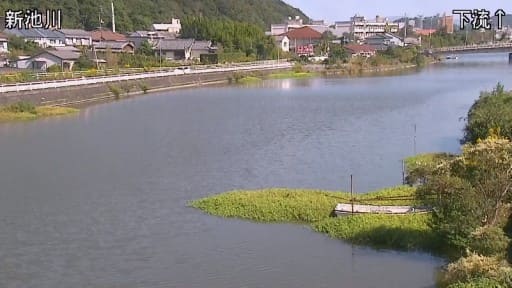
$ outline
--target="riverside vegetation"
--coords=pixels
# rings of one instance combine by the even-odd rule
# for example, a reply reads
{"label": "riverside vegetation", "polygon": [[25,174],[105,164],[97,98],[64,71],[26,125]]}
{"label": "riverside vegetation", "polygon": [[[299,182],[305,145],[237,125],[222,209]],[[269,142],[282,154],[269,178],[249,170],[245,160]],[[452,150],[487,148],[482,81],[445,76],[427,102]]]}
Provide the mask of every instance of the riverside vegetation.
{"label": "riverside vegetation", "polygon": [[420,250],[442,255],[452,262],[446,265],[438,275],[438,287],[456,288],[512,287],[512,268],[510,264],[512,257],[512,190],[512,146],[507,119],[511,116],[509,107],[512,102],[512,91],[506,92],[499,82],[492,92],[483,92],[468,114],[461,155],[442,153],[416,155],[405,160],[409,186],[400,186],[358,195],[353,198],[354,203],[405,205],[429,205],[434,212],[426,214],[392,215],[357,215],[346,217],[330,217],[336,203],[351,201],[349,193],[314,190],[304,190],[280,188],[251,191],[233,191],[193,201],[189,205],[213,215],[224,217],[234,217],[261,222],[289,222],[309,225],[313,230],[327,234],[332,237],[371,247],[404,250]]}
{"label": "riverside vegetation", "polygon": [[78,112],[79,110],[74,108],[57,106],[41,106],[37,107],[30,103],[26,102],[18,102],[5,106],[0,106],[0,121],[32,120],[43,117],[58,116],[70,114]]}

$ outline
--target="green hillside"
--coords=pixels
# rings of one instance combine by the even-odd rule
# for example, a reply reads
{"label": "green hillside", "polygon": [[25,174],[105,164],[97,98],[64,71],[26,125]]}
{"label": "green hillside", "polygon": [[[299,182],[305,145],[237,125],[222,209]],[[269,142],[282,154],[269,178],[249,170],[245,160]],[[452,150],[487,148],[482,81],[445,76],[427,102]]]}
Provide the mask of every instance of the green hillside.
{"label": "green hillside", "polygon": [[[304,19],[308,19],[300,10],[292,7],[280,0],[114,0],[116,19],[116,30],[123,31],[131,31],[149,29],[152,23],[169,21],[170,18],[182,18],[186,16],[199,16],[224,18],[252,23],[268,30],[271,23],[279,23],[289,16],[300,16]],[[30,7],[41,9],[62,9],[63,19],[62,24],[64,28],[78,28],[93,29],[99,26],[99,14],[102,9],[102,18],[106,26],[110,27],[111,19],[111,0],[2,0],[0,4],[0,10],[3,16],[6,9],[26,9]]]}

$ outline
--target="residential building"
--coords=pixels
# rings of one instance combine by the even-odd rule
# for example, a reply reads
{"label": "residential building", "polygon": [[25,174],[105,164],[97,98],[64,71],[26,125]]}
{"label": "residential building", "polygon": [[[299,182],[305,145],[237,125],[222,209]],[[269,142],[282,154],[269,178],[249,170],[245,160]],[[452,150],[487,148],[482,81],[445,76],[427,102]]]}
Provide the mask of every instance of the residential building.
{"label": "residential building", "polygon": [[344,36],[344,34],[350,34],[352,25],[352,22],[350,21],[336,21],[334,24],[334,28],[331,30],[332,32],[336,37],[340,38]]}
{"label": "residential building", "polygon": [[405,38],[404,41],[404,46],[420,46],[421,44],[421,36],[417,37],[419,38],[409,37]]}
{"label": "residential building", "polygon": [[8,53],[8,39],[7,35],[0,33],[0,54]]}
{"label": "residential building", "polygon": [[428,36],[435,33],[438,30],[434,29],[415,29],[414,31],[417,35],[424,36]]}
{"label": "residential building", "polygon": [[276,43],[279,48],[284,52],[289,52],[290,50],[290,40],[287,36],[283,35],[285,36],[273,36]]}
{"label": "residential building", "polygon": [[348,44],[344,46],[344,47],[349,54],[353,57],[368,57],[375,56],[376,52],[376,50],[372,47],[368,45],[367,45]]}
{"label": "residential building", "polygon": [[64,41],[65,45],[72,46],[91,46],[92,44],[92,37],[91,32],[80,29],[60,29],[59,31],[64,34]]}
{"label": "residential building", "polygon": [[70,51],[60,50],[47,50],[39,53],[33,56],[23,60],[25,67],[18,67],[21,68],[29,68],[29,69],[45,71],[50,67],[56,65],[60,67],[63,71],[67,71],[72,70],[74,63],[80,58],[80,53]]}
{"label": "residential building", "polygon": [[304,26],[303,21],[304,20],[299,17],[301,16],[296,16],[295,18],[289,17],[288,18],[285,22],[286,23],[278,24],[271,24],[271,30],[269,34],[272,35],[280,35],[288,32],[289,30],[294,29],[300,28]]}
{"label": "residential building", "polygon": [[414,28],[421,29],[423,29],[424,18],[423,16],[419,16],[415,19],[415,23]]}
{"label": "residential building", "polygon": [[93,49],[98,53],[104,53],[110,50],[113,53],[128,53],[133,54],[135,49],[135,48],[134,44],[128,41],[103,41],[99,42],[93,43]]}
{"label": "residential building", "polygon": [[213,47],[211,41],[197,41],[193,39],[161,39],[157,44],[155,48],[155,55],[169,60],[183,60],[200,59],[200,55],[203,54],[215,53],[216,49],[217,48]]}
{"label": "residential building", "polygon": [[200,55],[202,54],[206,54],[215,53],[216,51],[215,52],[216,49],[212,47],[212,42],[210,41],[200,41],[194,40],[190,50],[190,59],[195,60],[200,59]]}
{"label": "residential building", "polygon": [[92,41],[94,42],[109,41],[116,41],[127,42],[127,39],[125,35],[119,33],[113,32],[107,29],[101,28],[103,29],[97,29],[91,32]]}
{"label": "residential building", "polygon": [[4,33],[17,36],[22,38],[26,41],[33,41],[41,47],[45,48],[50,47],[56,47],[65,46],[65,39],[64,34],[57,30],[46,29],[38,28],[33,28],[29,29],[8,29],[4,30]]}
{"label": "residential building", "polygon": [[300,47],[304,46],[315,45],[319,43],[322,37],[321,33],[307,26],[304,27],[293,29],[279,36],[287,36],[289,40],[289,47],[290,51],[297,52]]}
{"label": "residential building", "polygon": [[176,34],[171,32],[153,31],[135,31],[137,32],[130,33],[127,37],[128,40],[134,44],[136,49],[140,48],[142,42],[147,41],[154,46],[159,40],[164,39],[174,39],[176,38]]}
{"label": "residential building", "polygon": [[381,34],[377,34],[372,36],[366,37],[364,41],[366,45],[370,46],[376,50],[380,50],[381,51],[385,50],[389,47],[400,47],[404,46],[404,43],[401,38],[392,34],[388,33],[385,33]]}
{"label": "residential building", "polygon": [[171,23],[157,23],[152,25],[153,31],[168,32],[179,34],[181,30],[181,24],[180,19],[176,19],[172,18],[171,21]]}
{"label": "residential building", "polygon": [[439,22],[438,26],[440,29],[444,29],[448,34],[452,34],[454,31],[454,17],[452,16],[447,16],[445,13],[443,16],[439,18]]}
{"label": "residential building", "polygon": [[397,33],[399,29],[399,24],[391,22],[386,18],[384,18],[377,16],[375,21],[369,21],[362,17],[357,15],[351,18],[351,28],[350,33],[356,38],[363,40],[367,37],[372,36],[377,34],[390,33]]}
{"label": "residential building", "polygon": [[307,26],[321,33],[323,33],[327,31],[331,31],[331,28],[326,24],[324,20],[315,20],[311,21],[311,24],[307,24],[303,26]]}

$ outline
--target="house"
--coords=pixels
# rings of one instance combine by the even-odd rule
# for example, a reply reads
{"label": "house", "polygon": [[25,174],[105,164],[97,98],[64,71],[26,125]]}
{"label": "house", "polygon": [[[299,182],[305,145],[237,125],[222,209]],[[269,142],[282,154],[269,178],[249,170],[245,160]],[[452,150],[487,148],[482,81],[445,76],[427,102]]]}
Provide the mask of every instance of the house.
{"label": "house", "polygon": [[153,31],[168,32],[179,34],[181,30],[181,26],[180,19],[176,19],[172,18],[171,21],[171,23],[162,23],[154,24],[152,25]]}
{"label": "house", "polygon": [[0,54],[8,53],[8,39],[7,35],[0,33]]}
{"label": "house", "polygon": [[155,48],[155,55],[169,60],[181,60],[200,59],[201,54],[215,53],[216,48],[212,46],[211,41],[197,41],[193,39],[163,39],[158,42]]}
{"label": "house", "polygon": [[109,41],[118,41],[127,42],[127,39],[125,35],[110,31],[111,30],[105,29],[97,29],[91,32],[92,41],[94,42]]}
{"label": "house", "polygon": [[195,39],[163,39],[157,42],[155,49],[155,55],[162,58],[170,60],[186,60],[190,59],[191,55],[191,48]]}
{"label": "house", "polygon": [[405,38],[404,41],[404,46],[420,46],[421,44],[421,36],[417,37],[419,38],[409,37]]}
{"label": "house", "polygon": [[137,32],[130,33],[127,38],[128,40],[134,44],[136,49],[140,48],[142,42],[147,41],[151,44],[156,45],[157,42],[162,39],[174,39],[176,38],[176,34],[171,32],[153,31],[135,31]]}
{"label": "house", "polygon": [[385,50],[389,47],[403,47],[404,43],[401,38],[389,33],[385,33],[383,34],[377,34],[372,36],[366,37],[364,41],[367,45],[371,46],[377,50],[381,51]]}
{"label": "house", "polygon": [[200,55],[203,54],[215,53],[215,49],[212,46],[212,42],[210,41],[197,41],[195,39],[191,47],[190,54],[190,59],[200,59]]}
{"label": "house", "polygon": [[375,56],[376,52],[376,50],[372,47],[368,45],[367,45],[348,44],[344,46],[345,50],[353,57],[357,57],[359,56],[364,57],[368,57]]}
{"label": "house", "polygon": [[60,29],[59,31],[64,34],[64,41],[65,45],[72,46],[91,46],[92,44],[92,33],[81,29]]}
{"label": "house", "polygon": [[135,48],[134,44],[128,41],[101,41],[103,42],[99,42],[93,43],[93,49],[98,53],[104,53],[108,51],[109,50],[113,53],[128,53],[133,54],[135,49]]}
{"label": "house", "polygon": [[315,20],[311,21],[311,24],[304,25],[307,26],[321,33],[323,33],[327,31],[331,31],[331,28],[326,24],[324,20]]}
{"label": "house", "polygon": [[56,65],[60,67],[64,71],[68,70],[72,70],[74,63],[80,58],[80,53],[75,52],[71,51],[61,50],[47,50],[39,53],[27,59],[23,59],[24,65],[26,67],[19,67],[21,63],[18,63],[18,68],[29,68],[29,69],[45,71],[51,66]]}
{"label": "house", "polygon": [[414,32],[418,35],[424,36],[428,36],[435,33],[438,30],[434,29],[414,29]]}
{"label": "house", "polygon": [[56,47],[65,46],[64,42],[65,40],[64,34],[57,30],[46,29],[38,28],[32,28],[30,29],[12,29],[4,30],[4,34],[5,33],[23,38],[26,41],[34,41],[40,46],[44,48],[51,47]]}
{"label": "house", "polygon": [[286,36],[274,36],[274,39],[278,47],[284,52],[289,52],[290,50],[290,41],[288,37]]}
{"label": "house", "polygon": [[305,25],[304,27],[293,29],[279,36],[287,36],[289,40],[289,46],[290,50],[296,52],[301,47],[313,45],[313,46],[319,43],[322,37],[322,33],[319,32]]}

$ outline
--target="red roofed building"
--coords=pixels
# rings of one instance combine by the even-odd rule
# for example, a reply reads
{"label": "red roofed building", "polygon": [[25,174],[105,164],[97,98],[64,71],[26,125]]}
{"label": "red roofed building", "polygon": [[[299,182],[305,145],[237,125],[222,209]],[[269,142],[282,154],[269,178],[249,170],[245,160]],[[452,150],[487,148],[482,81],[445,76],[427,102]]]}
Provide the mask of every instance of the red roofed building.
{"label": "red roofed building", "polygon": [[413,31],[418,35],[424,36],[428,36],[435,33],[438,30],[434,29],[417,29]]}
{"label": "red roofed building", "polygon": [[319,43],[322,37],[321,33],[307,26],[298,28],[292,29],[287,32],[280,35],[281,36],[287,36],[289,40],[290,51],[294,51],[297,52],[298,50],[303,51],[308,51],[311,49],[306,47],[310,47]]}
{"label": "red roofed building", "polygon": [[122,34],[116,33],[106,29],[98,29],[91,32],[91,37],[93,42],[108,41],[125,41],[126,43],[127,39],[126,36]]}
{"label": "red roofed building", "polygon": [[361,56],[364,57],[368,57],[375,56],[376,52],[376,50],[372,47],[368,45],[362,45],[348,44],[344,46],[344,47],[349,54],[353,57]]}

